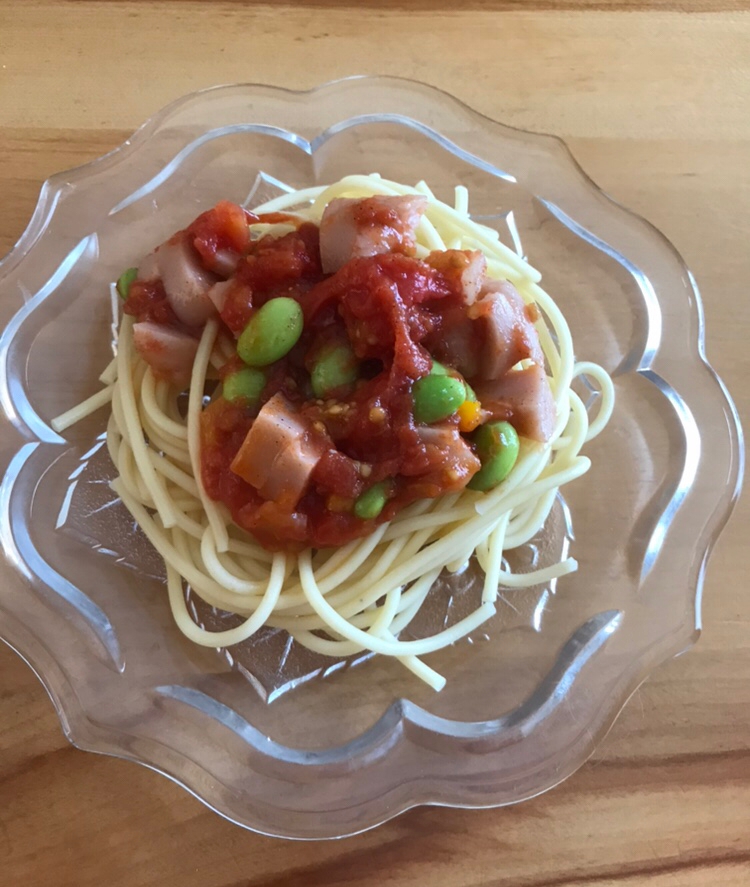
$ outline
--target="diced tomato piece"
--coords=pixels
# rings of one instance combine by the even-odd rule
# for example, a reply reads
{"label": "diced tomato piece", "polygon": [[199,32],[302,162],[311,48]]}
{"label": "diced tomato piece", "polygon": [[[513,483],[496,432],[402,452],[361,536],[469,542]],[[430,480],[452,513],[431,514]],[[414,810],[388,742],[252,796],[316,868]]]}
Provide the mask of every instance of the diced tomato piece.
{"label": "diced tomato piece", "polygon": [[233,258],[238,259],[248,248],[250,241],[248,224],[252,217],[241,207],[229,201],[221,201],[213,208],[201,214],[187,229],[195,248],[201,256],[207,269],[220,274],[230,266]]}
{"label": "diced tomato piece", "polygon": [[320,486],[325,492],[344,498],[354,499],[364,490],[364,483],[356,462],[335,448],[331,448],[325,452],[315,467],[312,474],[312,482]]}
{"label": "diced tomato piece", "polygon": [[136,318],[138,322],[148,321],[162,325],[177,325],[178,320],[169,302],[161,280],[157,279],[149,281],[136,280],[131,284],[128,295],[123,307],[124,312]]}

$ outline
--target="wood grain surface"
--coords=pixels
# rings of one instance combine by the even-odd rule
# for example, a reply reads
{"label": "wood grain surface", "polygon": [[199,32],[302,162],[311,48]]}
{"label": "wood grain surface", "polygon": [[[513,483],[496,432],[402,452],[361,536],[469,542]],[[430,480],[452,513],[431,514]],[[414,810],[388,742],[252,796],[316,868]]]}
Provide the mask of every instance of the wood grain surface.
{"label": "wood grain surface", "polygon": [[[519,127],[555,132],[567,140],[583,166],[606,191],[653,222],[677,245],[698,279],[705,301],[708,357],[726,381],[745,420],[750,416],[750,16],[747,3],[629,2],[380,2],[253,3],[231,2],[0,2],[0,255],[9,249],[26,226],[45,176],[104,154],[164,103],[197,88],[231,81],[264,81],[299,89],[352,73],[389,73],[418,78],[450,91],[484,113]],[[493,811],[417,810],[363,836],[335,842],[293,843],[259,837],[226,823],[168,780],[133,764],[76,751],[65,742],[51,704],[31,670],[7,648],[0,649],[0,884],[30,887],[254,887],[430,884],[434,887],[569,887],[750,885],[750,549],[746,539],[750,505],[745,497],[714,552],[705,581],[704,634],[695,650],[659,669],[637,692],[592,760],[563,786],[521,806]]]}

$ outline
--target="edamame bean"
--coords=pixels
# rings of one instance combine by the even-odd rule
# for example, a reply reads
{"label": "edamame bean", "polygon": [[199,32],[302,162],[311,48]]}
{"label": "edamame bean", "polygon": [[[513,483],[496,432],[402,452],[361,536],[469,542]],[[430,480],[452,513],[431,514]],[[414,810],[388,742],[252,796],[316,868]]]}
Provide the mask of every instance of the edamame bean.
{"label": "edamame bean", "polygon": [[124,300],[128,298],[130,287],[137,277],[138,269],[132,266],[121,274],[116,283],[116,288],[120,297]]}
{"label": "edamame bean", "polygon": [[256,404],[259,400],[266,383],[266,378],[263,372],[254,368],[248,367],[230,374],[223,380],[222,394],[227,401],[236,401],[243,400],[247,401],[252,405]]}
{"label": "edamame bean", "polygon": [[507,422],[494,422],[481,426],[474,435],[473,441],[482,465],[481,469],[474,475],[468,484],[468,488],[484,492],[494,488],[508,476],[517,461],[519,450],[519,440],[516,430]]}
{"label": "edamame bean", "polygon": [[474,391],[469,384],[460,375],[457,371],[444,365],[433,358],[432,366],[430,371],[430,375],[446,376],[450,376],[461,379],[466,389],[466,400],[470,401],[477,402],[477,397]]}
{"label": "edamame bean", "polygon": [[381,482],[374,485],[360,495],[357,499],[354,506],[354,512],[357,517],[364,520],[368,520],[376,518],[382,511],[387,501],[386,482]]}
{"label": "edamame bean", "polygon": [[314,365],[311,374],[311,383],[313,391],[316,397],[323,398],[337,390],[352,385],[358,379],[358,362],[349,344],[335,343],[323,350]]}
{"label": "edamame bean", "polygon": [[286,355],[298,341],[303,329],[303,312],[298,302],[288,297],[279,297],[270,300],[254,313],[239,338],[237,345],[237,353],[246,364],[253,367],[263,367],[275,362]]}
{"label": "edamame bean", "polygon": [[451,376],[435,375],[428,375],[417,380],[414,384],[412,392],[415,422],[429,424],[442,420],[455,413],[466,398],[465,386],[461,380]]}

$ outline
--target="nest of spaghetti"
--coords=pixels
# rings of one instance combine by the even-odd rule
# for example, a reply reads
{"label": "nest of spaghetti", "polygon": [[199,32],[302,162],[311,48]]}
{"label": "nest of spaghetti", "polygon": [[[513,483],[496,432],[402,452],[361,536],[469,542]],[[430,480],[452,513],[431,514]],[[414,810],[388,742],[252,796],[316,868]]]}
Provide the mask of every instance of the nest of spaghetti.
{"label": "nest of spaghetti", "polygon": [[[612,381],[600,366],[576,361],[568,325],[552,298],[539,286],[540,274],[501,241],[497,232],[470,219],[467,189],[457,186],[453,206],[437,200],[424,183],[409,187],[374,176],[350,176],[332,185],[294,192],[249,210],[225,201],[204,213],[123,274],[116,284],[124,305],[116,357],[102,375],[104,391],[56,421],[58,429],[109,401],[108,449],[119,474],[112,486],[166,564],[169,599],[177,625],[194,643],[223,648],[246,640],[263,626],[278,627],[315,653],[344,658],[367,650],[395,658],[437,690],[445,680],[421,658],[474,631],[494,615],[498,589],[534,586],[576,569],[572,558],[531,573],[509,573],[503,553],[528,541],[542,528],[560,486],[584,474],[590,465],[580,448],[605,426],[613,405]],[[485,575],[481,603],[470,615],[427,638],[399,640],[443,571],[458,572],[474,556]],[[186,584],[210,606],[242,616],[242,623],[225,631],[207,631],[192,619],[185,601]],[[571,384],[583,372],[602,394],[593,423]]]}

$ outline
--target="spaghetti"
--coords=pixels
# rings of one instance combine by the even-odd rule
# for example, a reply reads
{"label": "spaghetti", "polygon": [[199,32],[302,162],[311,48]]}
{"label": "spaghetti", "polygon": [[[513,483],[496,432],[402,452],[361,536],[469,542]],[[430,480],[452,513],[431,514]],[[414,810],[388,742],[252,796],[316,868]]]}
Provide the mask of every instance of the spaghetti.
{"label": "spaghetti", "polygon": [[[534,572],[516,575],[503,567],[503,553],[530,540],[543,526],[559,488],[586,473],[590,463],[580,449],[606,426],[615,400],[610,376],[595,363],[576,362],[568,324],[555,303],[539,284],[540,274],[501,242],[497,232],[470,220],[467,189],[457,186],[453,207],[439,201],[423,182],[412,188],[374,176],[350,176],[333,185],[294,192],[255,208],[254,213],[291,213],[318,224],[325,208],[336,197],[362,198],[377,195],[419,195],[428,201],[416,231],[416,257],[423,258],[436,250],[480,250],[486,259],[488,278],[511,281],[527,305],[535,305],[536,327],[547,368],[555,413],[554,428],[544,444],[521,438],[519,457],[508,477],[488,492],[464,490],[413,502],[366,535],[335,548],[271,552],[233,522],[226,506],[208,496],[202,479],[200,426],[207,381],[235,350],[214,318],[205,323],[192,366],[186,416],[180,402],[184,388],[158,377],[133,346],[133,317],[122,317],[116,358],[101,376],[106,388],[52,422],[58,432],[111,401],[106,443],[119,476],[111,485],[165,563],[169,601],[177,626],[192,641],[203,646],[222,647],[243,642],[264,625],[288,631],[298,643],[322,655],[344,657],[366,650],[395,658],[438,691],[446,681],[419,658],[463,638],[493,616],[499,587],[522,588],[557,578],[577,569],[572,558]],[[397,639],[420,609],[441,571],[456,572],[474,555],[485,575],[481,603],[473,613],[430,637],[406,641]],[[185,583],[210,606],[239,615],[244,621],[229,630],[210,632],[196,624],[186,605]],[[584,373],[600,391],[599,412],[590,424],[585,406],[570,385]],[[258,233],[282,234],[291,228],[282,221],[255,226]]]}

